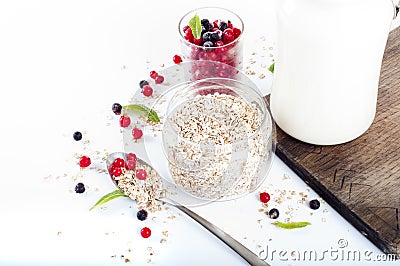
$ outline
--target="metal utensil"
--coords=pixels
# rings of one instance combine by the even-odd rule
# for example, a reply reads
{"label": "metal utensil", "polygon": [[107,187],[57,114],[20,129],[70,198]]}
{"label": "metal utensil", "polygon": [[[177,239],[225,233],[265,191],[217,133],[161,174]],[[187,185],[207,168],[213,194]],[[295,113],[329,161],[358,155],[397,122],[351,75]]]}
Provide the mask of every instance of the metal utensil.
{"label": "metal utensil", "polygon": [[[225,232],[205,219],[189,209],[181,205],[177,202],[171,198],[165,197],[166,198],[156,199],[158,200],[174,206],[200,224],[216,236],[238,254],[252,266],[269,266],[269,264],[261,259],[255,254],[235,239]],[[116,152],[109,155],[106,160],[107,170],[116,158],[121,158],[125,159],[127,154],[122,152]],[[138,163],[145,165],[154,169],[153,167],[141,159],[137,158]],[[119,188],[115,180],[110,176],[115,185]],[[164,188],[166,180],[162,179]]]}

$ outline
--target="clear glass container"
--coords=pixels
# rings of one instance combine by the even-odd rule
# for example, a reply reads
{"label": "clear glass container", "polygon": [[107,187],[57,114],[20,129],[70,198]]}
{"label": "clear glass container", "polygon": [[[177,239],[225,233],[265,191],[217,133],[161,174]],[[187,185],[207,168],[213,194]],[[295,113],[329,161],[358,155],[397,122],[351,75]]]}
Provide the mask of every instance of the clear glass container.
{"label": "clear glass container", "polygon": [[268,110],[265,100],[256,89],[245,83],[235,80],[223,78],[209,78],[190,83],[177,89],[168,105],[162,136],[163,149],[168,162],[170,174],[174,183],[193,196],[205,200],[226,200],[246,195],[258,188],[265,178],[269,170],[274,152],[274,125]]}
{"label": "clear glass container", "polygon": [[[238,69],[242,69],[243,65],[243,42],[242,37],[244,29],[244,25],[242,20],[238,15],[227,9],[216,7],[205,7],[192,10],[184,15],[179,22],[178,28],[180,36],[181,48],[183,57],[186,61],[191,60],[198,60],[200,61],[207,60],[220,62],[231,66]],[[211,24],[213,21],[218,20],[231,23],[232,27],[239,29],[241,33],[232,42],[216,47],[204,47],[202,42],[195,44],[190,41],[185,32],[190,21],[196,14],[202,19],[208,19]],[[221,77],[232,78],[232,73],[228,72],[226,68],[210,68],[206,69],[204,68],[192,69],[194,80],[203,79],[202,74],[206,72],[206,75],[210,75],[210,73],[216,77]],[[200,65],[193,65],[196,67]]]}

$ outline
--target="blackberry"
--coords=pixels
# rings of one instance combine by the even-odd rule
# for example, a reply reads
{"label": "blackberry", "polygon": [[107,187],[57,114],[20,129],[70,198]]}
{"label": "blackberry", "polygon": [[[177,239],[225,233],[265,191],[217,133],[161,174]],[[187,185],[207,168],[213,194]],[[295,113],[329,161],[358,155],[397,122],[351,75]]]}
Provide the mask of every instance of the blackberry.
{"label": "blackberry", "polygon": [[206,42],[211,41],[212,43],[212,37],[213,33],[211,32],[208,32],[204,33],[202,37],[204,42]]}
{"label": "blackberry", "polygon": [[214,46],[213,42],[209,41],[208,41],[204,43],[203,46],[204,48],[205,46],[205,51],[208,51],[212,49],[208,49]]}
{"label": "blackberry", "polygon": [[81,193],[85,192],[85,187],[83,183],[78,183],[75,187],[75,192],[77,193]]}
{"label": "blackberry", "polygon": [[114,114],[119,115],[121,114],[122,108],[121,104],[117,103],[114,103],[112,106],[112,112],[113,110]]}
{"label": "blackberry", "polygon": [[142,209],[138,211],[137,214],[137,218],[141,221],[143,221],[147,219],[148,214],[146,210]]}
{"label": "blackberry", "polygon": [[203,26],[202,27],[201,36],[202,36],[207,32],[209,31]]}
{"label": "blackberry", "polygon": [[149,85],[148,81],[146,80],[141,80],[139,84],[140,88],[142,89],[145,85]]}
{"label": "blackberry", "polygon": [[201,19],[201,25],[207,24],[211,24],[210,23],[208,19]]}
{"label": "blackberry", "polygon": [[219,25],[219,29],[223,32],[224,30],[228,28],[228,24],[226,22],[222,21],[221,21]]}
{"label": "blackberry", "polygon": [[201,26],[207,31],[212,31],[213,29],[213,25],[210,23],[205,23],[205,24]]}
{"label": "blackberry", "polygon": [[319,209],[320,205],[320,202],[316,199],[312,200],[309,202],[309,204],[310,208],[314,210]]}
{"label": "blackberry", "polygon": [[74,140],[79,141],[82,139],[82,133],[78,131],[77,131],[73,133],[73,136]]}
{"label": "blackberry", "polygon": [[275,208],[274,208],[269,211],[269,215],[271,219],[277,219],[279,216],[279,211]]}
{"label": "blackberry", "polygon": [[221,40],[221,36],[217,33],[219,32],[212,32],[211,35],[211,41],[214,42]]}

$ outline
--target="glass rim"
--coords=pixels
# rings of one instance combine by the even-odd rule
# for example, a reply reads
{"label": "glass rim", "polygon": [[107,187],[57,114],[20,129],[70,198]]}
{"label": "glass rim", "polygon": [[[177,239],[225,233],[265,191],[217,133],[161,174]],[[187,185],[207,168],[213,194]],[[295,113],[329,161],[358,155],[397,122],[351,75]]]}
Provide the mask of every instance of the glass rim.
{"label": "glass rim", "polygon": [[[226,8],[214,6],[210,6],[212,7],[202,7],[193,9],[184,14],[180,20],[179,19],[178,27],[178,31],[181,38],[181,41],[185,42],[187,45],[209,50],[215,50],[213,49],[223,48],[227,47],[236,43],[241,39],[244,32],[244,23],[240,16],[236,13]],[[184,38],[183,33],[182,31],[183,27],[181,27],[184,19],[190,14],[199,10],[204,10],[207,9],[217,9],[225,11],[232,14],[233,15],[240,21],[241,27],[241,34],[235,40],[231,42],[218,47],[206,47],[195,44],[190,42]]]}
{"label": "glass rim", "polygon": [[[264,133],[271,135],[267,137],[269,142],[272,138],[273,130],[273,123],[272,116],[269,111],[267,103],[262,95],[256,89],[249,85],[237,80],[228,78],[212,77],[214,78],[207,78],[184,84],[184,88],[180,88],[182,91],[191,87],[191,89],[196,89],[194,86],[202,82],[205,82],[222,80],[230,82],[239,83],[249,89],[259,98],[262,105],[260,110],[264,114],[256,130],[247,136],[247,137],[231,143],[217,144],[211,144],[214,146],[221,147],[219,148],[228,147],[234,145],[238,145],[242,143],[247,142],[259,134],[261,130],[265,128],[267,122],[269,121],[268,131]],[[197,143],[190,140],[179,135],[177,131],[172,127],[172,132],[176,138],[181,140],[192,145],[199,145],[202,143]],[[224,87],[230,88],[226,85],[215,82],[214,84]],[[169,116],[168,110],[169,112],[170,107],[168,105],[166,116]],[[235,97],[239,97],[245,99],[240,95]],[[246,101],[247,104],[250,104],[250,102]],[[165,123],[169,123],[167,120]],[[173,98],[177,95],[174,95]]]}

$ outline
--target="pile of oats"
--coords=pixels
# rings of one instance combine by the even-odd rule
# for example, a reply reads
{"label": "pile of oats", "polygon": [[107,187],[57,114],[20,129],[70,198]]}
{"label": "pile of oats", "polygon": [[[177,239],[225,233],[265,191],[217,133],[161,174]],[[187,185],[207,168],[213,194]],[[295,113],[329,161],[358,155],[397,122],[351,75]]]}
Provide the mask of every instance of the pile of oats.
{"label": "pile of oats", "polygon": [[154,169],[148,166],[149,165],[141,164],[138,160],[137,165],[137,169],[143,169],[147,172],[147,176],[145,180],[139,180],[135,175],[135,170],[128,170],[124,169],[123,174],[119,176],[114,178],[122,192],[133,200],[136,200],[139,209],[145,209],[151,212],[157,211],[161,210],[161,203],[156,199],[161,199],[165,194],[165,189],[163,189],[161,177],[157,173]]}
{"label": "pile of oats", "polygon": [[207,199],[214,199],[227,198],[245,194],[255,189],[266,174],[269,149],[270,123],[263,121],[264,113],[256,103],[251,103],[240,97],[232,95],[215,93],[206,95],[198,95],[175,108],[169,116],[163,133],[166,138],[166,150],[169,161],[170,172],[175,183],[194,196]]}

